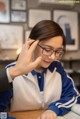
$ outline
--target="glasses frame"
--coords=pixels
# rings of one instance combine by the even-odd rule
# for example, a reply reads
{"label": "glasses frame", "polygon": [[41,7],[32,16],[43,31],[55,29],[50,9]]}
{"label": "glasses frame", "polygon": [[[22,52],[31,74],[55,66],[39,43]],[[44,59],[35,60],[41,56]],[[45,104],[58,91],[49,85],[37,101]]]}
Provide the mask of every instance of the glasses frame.
{"label": "glasses frame", "polygon": [[[59,48],[63,51],[62,52],[59,56],[57,56],[58,50],[59,49],[55,50],[51,48],[52,51],[50,55],[45,55],[44,51],[48,52],[47,51],[46,49],[48,49],[44,47],[39,44],[38,45],[39,47],[43,49],[42,52],[42,54],[46,56],[51,56],[54,52],[55,57],[59,59],[61,59],[63,56],[65,51],[64,48]],[[48,47],[49,47],[49,46],[48,45]]]}

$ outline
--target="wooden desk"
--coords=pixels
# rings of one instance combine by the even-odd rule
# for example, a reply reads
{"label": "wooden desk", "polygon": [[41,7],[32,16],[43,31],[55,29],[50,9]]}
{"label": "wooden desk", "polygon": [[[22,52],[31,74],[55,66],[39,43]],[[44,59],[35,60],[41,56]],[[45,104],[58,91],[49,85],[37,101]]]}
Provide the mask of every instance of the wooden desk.
{"label": "wooden desk", "polygon": [[15,112],[9,113],[10,116],[15,117],[17,118],[15,119],[37,119],[38,116],[43,112],[45,112],[43,110],[40,110],[36,111],[32,111],[20,112]]}
{"label": "wooden desk", "polygon": [[[44,110],[40,110],[36,111],[32,111],[20,112],[15,112],[9,113],[9,115],[16,118],[17,119],[37,119],[37,116],[38,118],[40,114],[44,112]],[[59,117],[56,119],[65,119],[63,117]]]}

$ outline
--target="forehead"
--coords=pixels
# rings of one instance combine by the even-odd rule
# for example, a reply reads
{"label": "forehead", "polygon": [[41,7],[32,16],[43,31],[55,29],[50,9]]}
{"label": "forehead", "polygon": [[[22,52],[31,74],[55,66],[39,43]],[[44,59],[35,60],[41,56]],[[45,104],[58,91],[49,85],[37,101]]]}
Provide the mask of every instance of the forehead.
{"label": "forehead", "polygon": [[63,46],[63,38],[61,36],[57,36],[46,40],[41,41],[40,44],[42,45],[46,45],[50,46],[54,48],[59,48]]}

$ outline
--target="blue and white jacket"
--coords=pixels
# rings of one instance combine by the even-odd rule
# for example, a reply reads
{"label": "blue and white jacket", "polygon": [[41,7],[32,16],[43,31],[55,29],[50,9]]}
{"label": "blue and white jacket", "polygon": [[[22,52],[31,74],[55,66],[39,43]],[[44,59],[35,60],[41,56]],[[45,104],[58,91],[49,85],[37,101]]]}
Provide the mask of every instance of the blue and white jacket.
{"label": "blue and white jacket", "polygon": [[[21,75],[19,76],[14,79],[12,83],[13,83],[13,89],[8,90],[4,92],[0,93],[0,111],[2,111],[6,108],[8,107],[9,103],[11,103],[10,110],[11,111],[23,111],[30,110],[47,109],[52,110],[59,116],[61,116],[65,114],[70,111],[71,107],[76,103],[80,103],[80,95],[78,91],[76,89],[73,81],[64,70],[60,62],[56,61],[54,61],[48,68],[43,71],[45,72],[39,73],[37,72],[33,70],[34,71],[27,73],[29,74]],[[15,62],[8,65],[7,68],[11,66],[15,65]]]}

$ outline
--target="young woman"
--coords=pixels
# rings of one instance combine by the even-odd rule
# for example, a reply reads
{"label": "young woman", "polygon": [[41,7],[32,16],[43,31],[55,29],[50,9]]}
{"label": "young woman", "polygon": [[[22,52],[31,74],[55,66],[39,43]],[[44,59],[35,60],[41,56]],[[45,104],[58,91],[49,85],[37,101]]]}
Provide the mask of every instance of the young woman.
{"label": "young woman", "polygon": [[[80,96],[74,85],[73,81],[72,80],[65,71],[62,66],[59,60],[61,59],[65,51],[65,47],[66,45],[64,33],[59,25],[53,21],[49,20],[43,20],[36,24],[33,28],[30,34],[29,39],[23,47],[23,48],[18,61],[10,64],[6,67],[8,71],[8,76],[10,80],[14,79],[12,83],[13,85],[13,89],[11,90],[6,91],[0,94],[0,111],[2,111],[7,107],[10,102],[11,98],[12,99],[11,104],[10,111],[21,111],[32,110],[45,109],[45,112],[41,114],[38,118],[39,119],[57,119],[57,116],[61,116],[69,112],[72,106],[76,103],[80,103]],[[22,58],[23,62],[22,63],[21,60]],[[20,66],[20,61],[21,63],[22,64]]]}

